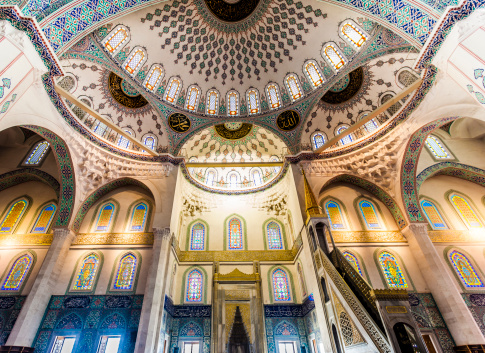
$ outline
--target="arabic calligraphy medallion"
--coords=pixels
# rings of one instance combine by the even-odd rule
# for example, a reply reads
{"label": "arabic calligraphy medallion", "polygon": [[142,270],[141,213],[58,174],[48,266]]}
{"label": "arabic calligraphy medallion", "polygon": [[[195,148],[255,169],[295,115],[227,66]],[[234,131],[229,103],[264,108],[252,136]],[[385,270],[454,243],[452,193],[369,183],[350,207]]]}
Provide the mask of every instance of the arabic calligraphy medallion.
{"label": "arabic calligraphy medallion", "polygon": [[172,113],[168,118],[168,123],[171,129],[176,132],[180,133],[184,133],[188,131],[190,129],[191,123],[190,119],[186,116],[184,114],[178,113]]}
{"label": "arabic calligraphy medallion", "polygon": [[296,128],[297,126],[300,122],[300,117],[299,113],[293,110],[288,110],[283,112],[277,117],[276,121],[277,127],[284,131],[290,131]]}

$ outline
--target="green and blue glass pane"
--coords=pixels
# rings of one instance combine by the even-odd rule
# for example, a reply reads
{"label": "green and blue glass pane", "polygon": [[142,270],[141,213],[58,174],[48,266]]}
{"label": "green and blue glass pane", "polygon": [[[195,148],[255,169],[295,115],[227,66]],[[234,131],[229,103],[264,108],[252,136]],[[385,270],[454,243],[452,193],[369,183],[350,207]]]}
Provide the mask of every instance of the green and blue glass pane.
{"label": "green and blue glass pane", "polygon": [[275,301],[289,301],[291,300],[288,277],[286,273],[283,270],[279,269],[274,271],[272,276],[273,284],[273,289],[274,297]]}
{"label": "green and blue glass pane", "polygon": [[467,288],[473,288],[484,287],[482,280],[478,277],[477,273],[473,267],[470,263],[466,256],[456,251],[452,251],[449,255],[451,261],[455,269],[463,283]]}
{"label": "green and blue glass pane", "polygon": [[29,165],[36,165],[40,164],[43,158],[47,152],[49,147],[49,143],[47,141],[43,141],[38,144],[37,145],[30,154],[25,161],[24,164]]}
{"label": "green and blue glass pane", "polygon": [[428,136],[425,142],[427,147],[437,159],[447,159],[451,158],[451,157],[447,151],[441,143],[437,137],[431,135],[429,136]]}
{"label": "green and blue glass pane", "polygon": [[313,135],[313,141],[314,149],[317,149],[321,147],[325,144],[325,140],[323,135],[319,133]]}
{"label": "green and blue glass pane", "polygon": [[439,212],[435,205],[431,202],[426,200],[422,200],[421,202],[421,206],[425,214],[425,215],[433,229],[437,230],[448,229],[448,228],[442,217]]}
{"label": "green and blue glass pane", "polygon": [[17,259],[12,266],[5,280],[2,285],[1,290],[10,291],[15,291],[19,290],[32,264],[33,260],[32,255],[26,254]]}
{"label": "green and blue glass pane", "polygon": [[331,225],[332,229],[345,229],[346,227],[344,223],[343,218],[340,207],[336,202],[330,201],[325,204],[325,206],[326,212],[329,218]]}
{"label": "green and blue glass pane", "polygon": [[346,251],[346,252],[343,253],[344,256],[355,269],[362,277],[363,274],[360,265],[357,258],[351,253]]}
{"label": "green and blue glass pane", "polygon": [[136,257],[132,254],[127,254],[120,260],[115,279],[114,289],[119,290],[131,290],[133,287],[133,285],[137,263]]}
{"label": "green and blue glass pane", "polygon": [[187,302],[198,302],[202,301],[202,297],[203,279],[202,273],[198,270],[194,269],[189,274],[187,278],[186,299]]}
{"label": "green and blue glass pane", "polygon": [[50,204],[50,205],[45,206],[41,211],[32,229],[32,233],[46,233],[48,230],[56,210],[56,206],[54,204]]}
{"label": "green and blue glass pane", "polygon": [[91,254],[83,259],[82,264],[77,275],[73,288],[73,290],[91,290],[93,286],[98,267],[99,263],[99,257],[95,254]]}
{"label": "green and blue glass pane", "polygon": [[378,218],[373,204],[367,201],[361,201],[359,204],[360,211],[368,229],[381,229],[382,227]]}
{"label": "green and blue glass pane", "polygon": [[483,228],[482,222],[479,219],[477,215],[468,202],[463,197],[456,195],[452,195],[451,198],[453,204],[469,228]]}
{"label": "green and blue glass pane", "polygon": [[104,205],[100,211],[98,217],[96,224],[95,231],[98,232],[104,232],[109,230],[110,224],[113,217],[114,211],[115,208],[113,204],[109,203],[105,205]]}
{"label": "green and blue glass pane", "polygon": [[229,246],[228,246],[230,250],[242,250],[243,248],[242,229],[240,220],[236,218],[234,218],[229,221],[228,227],[229,241]]}
{"label": "green and blue glass pane", "polygon": [[205,226],[201,223],[197,223],[192,226],[191,234],[190,249],[191,250],[204,250],[205,238]]}
{"label": "green and blue glass pane", "polygon": [[145,203],[141,203],[137,205],[136,205],[133,211],[131,222],[130,232],[131,231],[139,231],[141,232],[145,230],[145,224],[147,216],[148,207]]}
{"label": "green and blue glass pane", "polygon": [[390,288],[407,288],[408,285],[401,269],[398,263],[393,255],[387,252],[382,252],[379,257],[379,262],[383,270],[387,283]]}
{"label": "green and blue glass pane", "polygon": [[25,210],[27,206],[27,202],[24,200],[20,200],[13,204],[10,208],[0,226],[0,233],[9,233],[13,231],[20,218]]}
{"label": "green and blue glass pane", "polygon": [[280,226],[275,222],[270,222],[267,226],[267,232],[268,248],[271,250],[281,250],[283,249],[283,245],[281,231]]}

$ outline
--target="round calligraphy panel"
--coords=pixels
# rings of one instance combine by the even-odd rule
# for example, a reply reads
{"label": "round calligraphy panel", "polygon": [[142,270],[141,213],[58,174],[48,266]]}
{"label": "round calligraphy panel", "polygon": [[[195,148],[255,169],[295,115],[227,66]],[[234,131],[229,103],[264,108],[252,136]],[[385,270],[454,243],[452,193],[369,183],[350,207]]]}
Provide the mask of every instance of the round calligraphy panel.
{"label": "round calligraphy panel", "polygon": [[277,127],[284,131],[290,131],[296,128],[298,124],[299,124],[301,119],[299,113],[293,110],[288,110],[283,112],[277,117],[276,121]]}
{"label": "round calligraphy panel", "polygon": [[178,113],[172,113],[168,118],[168,123],[171,129],[176,132],[180,133],[184,133],[188,131],[190,129],[191,123],[190,119],[186,116],[184,114]]}

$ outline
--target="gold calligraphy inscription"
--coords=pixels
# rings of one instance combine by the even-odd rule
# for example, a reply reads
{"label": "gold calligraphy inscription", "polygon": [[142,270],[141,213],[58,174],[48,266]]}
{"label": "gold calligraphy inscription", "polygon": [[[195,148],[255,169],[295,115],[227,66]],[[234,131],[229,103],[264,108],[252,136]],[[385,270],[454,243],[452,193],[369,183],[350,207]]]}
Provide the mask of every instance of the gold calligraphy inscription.
{"label": "gold calligraphy inscription", "polygon": [[286,131],[290,131],[296,128],[298,124],[299,124],[301,119],[299,113],[293,110],[288,110],[283,112],[277,117],[276,121],[277,125],[281,130]]}
{"label": "gold calligraphy inscription", "polygon": [[386,306],[386,309],[387,313],[394,314],[403,314],[407,313],[407,310],[405,306]]}
{"label": "gold calligraphy inscription", "polygon": [[191,123],[190,119],[186,118],[188,117],[183,114],[179,113],[172,113],[168,118],[168,122],[171,129],[176,132],[180,133],[184,133],[190,129]]}

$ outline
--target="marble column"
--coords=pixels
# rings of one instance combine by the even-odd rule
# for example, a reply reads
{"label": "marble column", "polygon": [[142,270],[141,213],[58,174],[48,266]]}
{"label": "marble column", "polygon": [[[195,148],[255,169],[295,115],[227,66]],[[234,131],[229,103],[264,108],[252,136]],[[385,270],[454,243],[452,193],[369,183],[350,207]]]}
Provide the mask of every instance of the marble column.
{"label": "marble column", "polygon": [[477,324],[462,297],[455,281],[447,270],[443,257],[439,254],[428,236],[427,224],[423,223],[413,223],[406,227],[403,231],[415,259],[419,266],[428,286],[451,333],[457,345],[484,344],[485,340]]}
{"label": "marble column", "polygon": [[151,263],[148,274],[143,303],[135,346],[135,353],[147,353],[158,352],[158,347],[160,339],[161,320],[164,306],[164,295],[167,282],[168,261],[170,257],[171,243],[171,236],[169,228],[153,228],[154,239],[152,257]]}
{"label": "marble column", "polygon": [[6,343],[6,346],[12,346],[31,347],[35,338],[38,329],[52,294],[52,290],[55,286],[71,244],[76,234],[67,228],[55,228],[53,231],[53,241],[48,250],[32,288],[27,297],[14,326]]}

